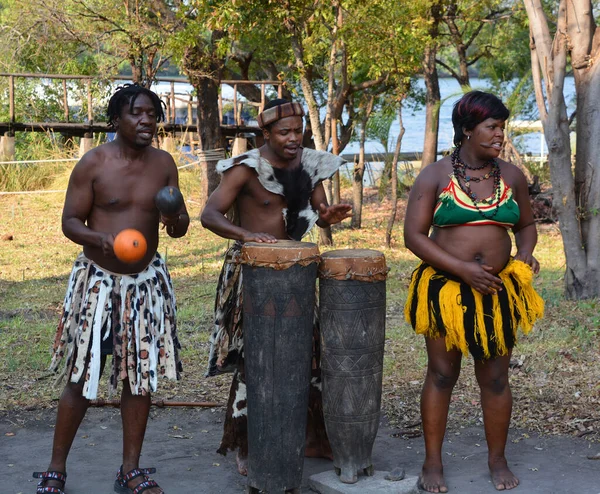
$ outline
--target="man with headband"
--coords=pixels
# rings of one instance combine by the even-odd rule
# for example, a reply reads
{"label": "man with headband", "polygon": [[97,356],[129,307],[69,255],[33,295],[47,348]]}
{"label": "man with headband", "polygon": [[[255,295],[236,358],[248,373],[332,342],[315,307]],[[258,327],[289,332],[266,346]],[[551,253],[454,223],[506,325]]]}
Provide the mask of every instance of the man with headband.
{"label": "man with headband", "polygon": [[[218,284],[215,308],[215,324],[211,339],[208,375],[214,375],[224,372],[234,372],[224,427],[224,435],[218,452],[225,455],[228,450],[237,450],[238,471],[245,476],[247,472],[247,435],[246,390],[244,369],[241,273],[241,266],[234,262],[244,242],[258,242],[275,243],[279,239],[301,240],[315,224],[322,227],[337,223],[350,216],[351,205],[338,205],[328,206],[322,181],[332,176],[345,161],[332,154],[301,147],[304,113],[301,104],[278,99],[268,103],[257,119],[265,140],[264,146],[235,157],[218,162],[217,170],[222,176],[220,184],[208,200],[201,217],[202,225],[224,238],[235,240],[233,246],[227,251]],[[321,404],[318,335],[315,330],[314,353],[308,416],[306,456],[332,457],[325,431]],[[232,221],[225,216],[232,207],[233,211]]]}

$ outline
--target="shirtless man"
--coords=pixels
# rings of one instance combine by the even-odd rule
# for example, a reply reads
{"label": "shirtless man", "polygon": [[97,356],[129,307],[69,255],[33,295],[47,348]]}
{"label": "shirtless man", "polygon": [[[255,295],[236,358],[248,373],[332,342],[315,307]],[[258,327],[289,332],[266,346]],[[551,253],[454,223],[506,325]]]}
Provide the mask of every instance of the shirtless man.
{"label": "shirtless man", "polygon": [[[167,268],[157,251],[159,239],[158,231],[161,220],[171,237],[182,237],[187,231],[189,219],[184,203],[177,214],[166,216],[160,214],[154,203],[155,194],[166,185],[178,187],[178,172],[172,156],[151,146],[158,122],[164,118],[162,103],[156,94],[138,85],[126,85],[117,89],[107,108],[108,121],[116,131],[116,139],[87,152],[74,168],[70,178],[63,211],[62,226],[65,236],[83,247],[83,252],[77,259],[70,277],[63,312],[54,345],[51,369],[68,380],[59,402],[51,460],[47,472],[33,474],[40,480],[36,493],[63,493],[66,479],[66,461],[74,438],[89,405],[89,400],[96,398],[99,379],[108,354],[113,353],[110,387],[116,389],[118,381],[122,381],[121,410],[123,429],[123,460],[115,481],[115,491],[157,494],[164,492],[148,477],[149,469],[139,470],[139,460],[151,402],[151,392],[156,390],[157,376],[178,379],[181,365],[178,356],[179,344],[176,331],[174,294]],[[113,249],[114,235],[126,228],[138,229],[147,240],[147,252],[140,261],[128,264],[116,259]],[[97,492],[103,488],[90,486],[90,492]]]}
{"label": "shirtless man", "polygon": [[[245,476],[247,472],[247,425],[242,323],[241,270],[234,260],[244,241],[275,243],[279,239],[299,240],[316,224],[322,227],[337,223],[350,216],[351,205],[328,206],[322,181],[332,176],[344,161],[338,156],[301,147],[303,132],[303,111],[301,105],[284,100],[273,100],[257,118],[266,142],[262,147],[218,163],[217,169],[222,175],[221,183],[209,198],[201,217],[202,225],[222,237],[237,241],[228,251],[218,284],[215,317],[215,328],[212,335],[208,375],[235,370],[224,427],[224,435],[218,452],[226,454],[227,450],[237,450],[238,471]],[[309,402],[306,455],[332,457],[323,422],[317,347]],[[233,205],[236,219],[232,222],[225,215]],[[318,346],[318,334],[315,342]]]}

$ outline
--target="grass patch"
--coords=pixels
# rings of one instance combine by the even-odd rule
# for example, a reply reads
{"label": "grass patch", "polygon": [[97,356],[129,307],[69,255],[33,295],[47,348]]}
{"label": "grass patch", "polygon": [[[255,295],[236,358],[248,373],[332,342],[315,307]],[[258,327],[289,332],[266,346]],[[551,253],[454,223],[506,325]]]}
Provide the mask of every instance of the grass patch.
{"label": "grass patch", "polygon": [[28,133],[19,133],[16,138],[17,160],[21,161],[34,160],[48,160],[43,163],[24,163],[4,164],[0,162],[0,191],[7,192],[43,190],[52,185],[58,177],[64,177],[66,172],[73,167],[73,161],[53,161],[76,157],[75,144],[69,141],[66,146],[69,151],[65,153],[65,143],[59,143],[56,139],[63,139],[51,133],[42,133],[30,132]]}
{"label": "grass patch", "polygon": [[[14,240],[0,243],[0,409],[51,406],[61,391],[46,375],[54,333],[72,263],[81,248],[63,237],[60,227],[63,194],[0,196],[0,237],[10,233]],[[521,335],[514,353],[511,377],[514,399],[513,425],[540,432],[574,434],[596,439],[600,412],[600,301],[566,301],[563,297],[563,275],[565,263],[560,233],[555,226],[540,226],[536,255],[543,268],[534,283],[546,301],[546,316],[528,336]],[[157,398],[195,401],[202,399],[225,402],[231,377],[204,378],[217,277],[228,242],[203,229],[198,221],[200,196],[198,171],[187,167],[179,173],[191,218],[190,230],[183,239],[171,239],[161,231],[159,251],[166,257],[176,290],[184,375],[180,383],[161,382]],[[427,361],[422,338],[416,336],[404,321],[403,310],[410,275],[418,260],[403,247],[402,234],[405,200],[400,200],[397,225],[391,250],[384,246],[389,203],[377,200],[377,190],[368,190],[365,196],[362,230],[352,230],[345,224],[334,228],[335,248],[371,248],[383,251],[391,269],[387,284],[387,321],[384,369],[383,408],[393,424],[403,427],[419,422],[419,398]],[[471,359],[464,359],[462,373],[453,396],[449,421],[449,428],[481,421],[481,407]],[[66,184],[68,171],[54,179],[54,184]],[[351,192],[344,188],[344,194],[348,200]],[[107,384],[100,387],[104,398]],[[309,238],[316,242],[317,234]]]}

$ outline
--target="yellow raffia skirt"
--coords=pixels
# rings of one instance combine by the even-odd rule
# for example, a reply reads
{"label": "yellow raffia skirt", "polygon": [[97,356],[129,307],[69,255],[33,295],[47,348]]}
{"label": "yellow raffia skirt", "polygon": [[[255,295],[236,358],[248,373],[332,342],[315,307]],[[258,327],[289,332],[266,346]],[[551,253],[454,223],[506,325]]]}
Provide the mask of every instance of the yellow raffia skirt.
{"label": "yellow raffia skirt", "polygon": [[511,260],[497,276],[503,281],[503,290],[493,295],[484,295],[473,289],[461,279],[422,263],[413,271],[405,311],[405,318],[412,326],[417,334],[422,334],[429,338],[445,337],[447,351],[458,349],[465,355],[471,353],[476,360],[484,360],[507,354],[516,344],[518,326],[526,334],[532,329],[536,320],[544,316],[544,302],[532,286],[533,274],[531,268],[521,261]]}

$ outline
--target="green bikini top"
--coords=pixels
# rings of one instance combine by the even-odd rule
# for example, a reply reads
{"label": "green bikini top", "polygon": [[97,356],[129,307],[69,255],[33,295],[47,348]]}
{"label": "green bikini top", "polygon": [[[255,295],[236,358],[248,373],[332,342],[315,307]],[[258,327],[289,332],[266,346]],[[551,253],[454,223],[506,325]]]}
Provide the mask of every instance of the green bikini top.
{"label": "green bikini top", "polygon": [[448,186],[441,192],[434,210],[433,221],[433,226],[440,227],[446,227],[468,225],[493,225],[502,226],[508,229],[512,227],[519,221],[520,215],[519,207],[513,196],[511,188],[500,177],[500,195],[498,211],[492,218],[484,217],[479,211],[490,217],[498,203],[489,204],[477,201],[477,208],[473,201],[461,188],[454,174],[452,174]]}

